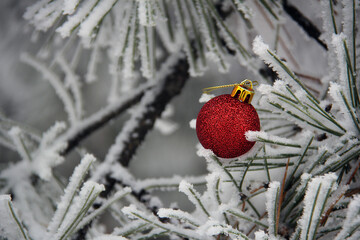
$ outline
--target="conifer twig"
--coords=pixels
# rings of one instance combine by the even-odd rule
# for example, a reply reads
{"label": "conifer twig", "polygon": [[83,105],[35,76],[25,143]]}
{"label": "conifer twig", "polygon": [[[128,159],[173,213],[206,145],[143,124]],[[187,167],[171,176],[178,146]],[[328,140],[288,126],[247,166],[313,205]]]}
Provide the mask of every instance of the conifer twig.
{"label": "conifer twig", "polygon": [[321,40],[320,39],[321,33],[319,29],[305,16],[296,7],[291,4],[289,4],[287,0],[284,0],[282,3],[284,11],[296,22],[297,22],[302,29],[307,33],[309,37],[313,38],[317,42],[326,50],[328,49],[326,44]]}
{"label": "conifer twig", "polygon": [[290,159],[288,159],[286,166],[285,172],[284,175],[281,187],[279,201],[277,210],[276,221],[276,225],[275,223],[276,229],[276,234],[278,231],[280,216],[281,209],[282,203],[285,197],[285,185],[287,174],[289,163]]}
{"label": "conifer twig", "polygon": [[127,96],[101,110],[89,117],[80,123],[74,130],[70,129],[62,138],[69,144],[67,146],[62,152],[64,155],[68,153],[76,147],[77,147],[80,142],[100,128],[104,126],[109,122],[121,114],[129,108],[140,101],[145,91],[151,86],[147,86],[149,87],[137,89],[136,91],[132,92],[130,96]]}
{"label": "conifer twig", "polygon": [[[149,130],[152,129],[157,118],[160,117],[166,106],[174,96],[180,93],[189,76],[188,72],[189,66],[187,61],[181,56],[174,65],[171,71],[164,78],[159,91],[155,92],[156,95],[152,102],[147,103],[146,111],[138,121],[138,125],[129,133],[130,138],[123,142],[123,146],[120,151],[115,154],[117,157],[116,161],[126,167],[130,162],[137,149],[144,139]],[[100,197],[107,198],[117,184],[124,184],[106,174],[105,179],[101,179],[105,182],[106,189]],[[136,192],[132,191],[131,194],[141,202],[144,202],[143,197],[149,194],[146,190],[140,190]],[[86,235],[88,227],[86,225],[83,231],[79,231],[76,239],[81,239]]]}
{"label": "conifer twig", "polygon": [[160,117],[165,108],[172,98],[179,94],[187,81],[189,76],[188,72],[189,68],[188,62],[184,59],[180,58],[176,64],[174,65],[172,70],[165,78],[161,88],[159,92],[155,92],[156,95],[153,101],[147,104],[147,111],[139,121],[139,125],[133,131],[129,136],[131,137],[128,141],[124,143],[123,151],[118,155],[118,161],[124,166],[128,166],[129,162],[144,139],[149,130],[152,129],[157,118]]}

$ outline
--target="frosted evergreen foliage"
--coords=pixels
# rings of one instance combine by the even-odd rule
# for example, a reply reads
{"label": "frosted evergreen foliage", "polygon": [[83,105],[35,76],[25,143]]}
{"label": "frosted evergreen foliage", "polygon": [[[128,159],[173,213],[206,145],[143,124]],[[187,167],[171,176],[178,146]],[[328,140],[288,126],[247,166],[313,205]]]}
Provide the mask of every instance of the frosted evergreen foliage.
{"label": "frosted evergreen foliage", "polygon": [[[23,123],[4,115],[6,109],[0,111],[0,157],[5,159],[0,165],[0,239],[64,240],[69,239],[119,240],[130,239],[232,239],[261,240],[360,239],[359,161],[360,157],[359,38],[360,3],[355,0],[332,1],[210,0],[36,0],[22,14],[30,29],[35,28],[32,39],[38,49],[22,53],[17,57],[32,75],[45,80],[39,82],[39,91],[49,87],[43,97],[53,96],[59,104],[50,101],[43,105],[58,105],[63,110],[54,122],[32,128],[26,118]],[[133,173],[132,165],[144,160],[149,168],[153,160],[150,153],[145,159],[134,159],[136,151],[152,129],[158,130],[166,139],[183,126],[174,120],[178,113],[170,101],[180,92],[195,90],[186,96],[198,96],[200,104],[204,104],[219,94],[202,94],[197,80],[202,77],[201,88],[240,82],[239,75],[257,81],[256,94],[252,102],[260,118],[262,130],[245,132],[246,140],[256,142],[250,152],[233,159],[222,159],[198,144],[191,149],[207,165],[206,173],[178,175],[165,170],[163,176],[143,177]],[[169,200],[174,192],[183,196],[189,206]],[[195,137],[196,115],[187,119]],[[186,158],[190,154],[177,151],[173,158]],[[193,83],[191,88],[183,88],[189,77]],[[172,151],[166,145],[155,152]],[[188,101],[180,107],[191,110]],[[46,116],[45,110],[37,116],[42,118]],[[24,119],[20,113],[15,119]]]}

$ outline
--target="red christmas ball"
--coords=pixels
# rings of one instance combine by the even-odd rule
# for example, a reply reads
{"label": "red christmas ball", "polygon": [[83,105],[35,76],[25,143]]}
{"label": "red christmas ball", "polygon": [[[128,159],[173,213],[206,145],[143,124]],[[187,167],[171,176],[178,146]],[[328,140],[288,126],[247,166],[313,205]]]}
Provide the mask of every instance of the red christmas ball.
{"label": "red christmas ball", "polygon": [[196,130],[198,138],[203,147],[207,149],[211,149],[218,157],[225,158],[233,158],[241,156],[250,150],[256,142],[247,141],[245,134],[248,130],[255,131],[260,131],[260,123],[258,115],[255,109],[251,104],[242,102],[228,94],[224,94],[216,97],[206,103],[199,112],[196,123]]}

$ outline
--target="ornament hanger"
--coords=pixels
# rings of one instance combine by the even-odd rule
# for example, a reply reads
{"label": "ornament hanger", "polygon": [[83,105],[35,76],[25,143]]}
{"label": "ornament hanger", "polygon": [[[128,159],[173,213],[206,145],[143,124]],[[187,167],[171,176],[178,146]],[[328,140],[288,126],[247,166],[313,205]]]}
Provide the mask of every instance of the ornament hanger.
{"label": "ornament hanger", "polygon": [[253,86],[255,86],[259,83],[256,81],[253,82],[247,78],[240,83],[231,84],[227,85],[223,85],[205,88],[203,89],[203,93],[208,94],[213,91],[217,89],[230,87],[234,87],[231,96],[235,98],[238,98],[239,101],[250,104],[255,93],[253,89]]}

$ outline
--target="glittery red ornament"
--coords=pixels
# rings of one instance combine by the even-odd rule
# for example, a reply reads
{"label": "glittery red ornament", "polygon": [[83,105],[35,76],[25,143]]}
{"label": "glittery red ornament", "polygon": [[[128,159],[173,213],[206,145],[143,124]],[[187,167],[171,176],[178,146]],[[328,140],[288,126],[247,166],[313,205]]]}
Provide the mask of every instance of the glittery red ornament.
{"label": "glittery red ornament", "polygon": [[255,109],[251,104],[240,101],[229,94],[226,94],[215,97],[206,103],[199,112],[196,123],[196,130],[198,138],[203,147],[207,149],[211,149],[218,157],[225,158],[233,158],[241,156],[250,150],[256,142],[247,141],[245,134],[248,130],[255,131],[260,131],[260,123],[258,115]]}

